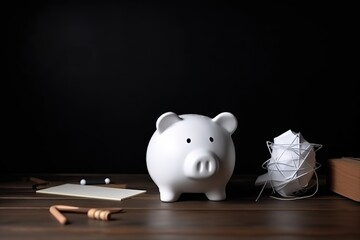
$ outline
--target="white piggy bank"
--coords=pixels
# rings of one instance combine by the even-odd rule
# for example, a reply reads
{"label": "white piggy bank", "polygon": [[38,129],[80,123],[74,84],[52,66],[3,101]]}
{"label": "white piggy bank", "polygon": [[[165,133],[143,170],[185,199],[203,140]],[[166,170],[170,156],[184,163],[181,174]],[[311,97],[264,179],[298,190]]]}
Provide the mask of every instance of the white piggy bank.
{"label": "white piggy bank", "polygon": [[161,201],[166,202],[170,202],[177,201],[182,193],[204,193],[209,200],[218,201],[226,199],[226,186],[233,173],[235,162],[235,148],[231,136],[237,127],[237,120],[234,115],[228,112],[221,113],[212,119],[203,115],[191,114],[178,115],[172,112],[168,112],[161,115],[156,122],[156,130],[152,136],[147,147],[146,158],[147,168],[151,178],[159,188]]}

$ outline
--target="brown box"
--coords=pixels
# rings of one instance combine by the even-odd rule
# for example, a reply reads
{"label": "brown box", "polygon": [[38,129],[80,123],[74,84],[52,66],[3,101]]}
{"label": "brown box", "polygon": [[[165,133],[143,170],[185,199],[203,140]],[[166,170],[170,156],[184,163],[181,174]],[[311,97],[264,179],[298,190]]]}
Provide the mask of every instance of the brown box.
{"label": "brown box", "polygon": [[344,157],[340,158],[328,159],[328,167],[327,184],[330,190],[336,193],[353,200],[359,202],[360,200],[360,158]]}

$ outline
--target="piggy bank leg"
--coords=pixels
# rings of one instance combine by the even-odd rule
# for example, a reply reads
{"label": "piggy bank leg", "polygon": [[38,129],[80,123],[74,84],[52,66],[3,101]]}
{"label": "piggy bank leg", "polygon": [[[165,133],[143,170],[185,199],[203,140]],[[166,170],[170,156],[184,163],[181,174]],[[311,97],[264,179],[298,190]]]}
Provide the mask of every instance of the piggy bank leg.
{"label": "piggy bank leg", "polygon": [[205,193],[206,197],[210,200],[214,201],[218,201],[225,200],[226,198],[226,193],[225,188],[220,188],[222,189],[217,189],[206,192]]}
{"label": "piggy bank leg", "polygon": [[160,198],[162,202],[173,202],[178,200],[180,196],[181,193],[177,192],[174,191],[167,188],[162,188],[158,191],[160,191]]}

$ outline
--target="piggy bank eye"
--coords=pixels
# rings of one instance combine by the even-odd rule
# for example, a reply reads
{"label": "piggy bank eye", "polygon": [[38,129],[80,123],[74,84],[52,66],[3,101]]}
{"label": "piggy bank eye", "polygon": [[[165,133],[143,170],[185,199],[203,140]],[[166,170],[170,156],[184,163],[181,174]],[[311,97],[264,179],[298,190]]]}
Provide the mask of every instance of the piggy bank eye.
{"label": "piggy bank eye", "polygon": [[211,142],[215,141],[214,140],[213,137],[210,137],[209,140]]}
{"label": "piggy bank eye", "polygon": [[191,139],[189,138],[188,137],[186,141],[188,142],[186,143],[189,143],[191,142]]}

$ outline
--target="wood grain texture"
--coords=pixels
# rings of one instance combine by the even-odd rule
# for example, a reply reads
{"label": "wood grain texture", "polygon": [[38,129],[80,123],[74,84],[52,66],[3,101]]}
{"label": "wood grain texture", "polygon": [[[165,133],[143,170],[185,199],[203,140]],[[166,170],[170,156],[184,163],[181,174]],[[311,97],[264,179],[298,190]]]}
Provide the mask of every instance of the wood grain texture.
{"label": "wood grain texture", "polygon": [[[105,200],[57,196],[40,196],[26,188],[16,188],[15,185],[21,185],[21,181],[2,182],[0,189],[0,238],[9,240],[18,239],[72,239],[76,240],[89,239],[195,239],[199,240],[228,239],[360,239],[360,204],[329,191],[323,181],[317,194],[312,198],[294,201],[281,201],[270,198],[265,193],[259,201],[255,202],[259,189],[253,187],[255,177],[234,176],[230,181],[227,188],[228,198],[224,201],[216,202],[208,201],[203,194],[183,194],[177,202],[171,203],[164,203],[159,200],[159,194],[157,188],[147,175],[118,175],[111,178],[127,184],[129,188],[147,189],[147,193],[120,202]],[[70,222],[66,225],[59,224],[49,212],[49,206],[62,204],[87,208],[123,208],[123,213],[114,215],[110,221],[100,221],[88,218],[82,214],[67,212],[63,213]],[[52,176],[55,182],[66,182],[67,178]],[[45,175],[40,178],[48,180]],[[6,189],[17,189],[12,191]]]}
{"label": "wood grain texture", "polygon": [[360,158],[348,158],[344,157],[342,158],[336,158],[328,160],[328,185],[330,189],[336,193],[358,202],[360,202]]}

